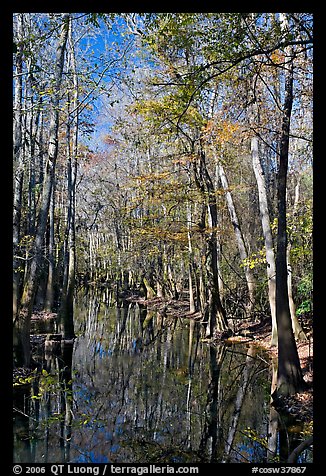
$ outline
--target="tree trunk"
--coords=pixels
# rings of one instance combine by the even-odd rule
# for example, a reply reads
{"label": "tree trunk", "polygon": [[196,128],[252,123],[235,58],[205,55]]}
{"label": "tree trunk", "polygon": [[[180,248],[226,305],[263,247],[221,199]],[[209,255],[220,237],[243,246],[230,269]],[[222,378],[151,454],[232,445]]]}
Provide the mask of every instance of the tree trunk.
{"label": "tree trunk", "polygon": [[[28,111],[26,115],[27,133],[28,140],[26,141],[27,145],[27,155],[29,158],[29,169],[28,198],[27,202],[28,214],[28,220],[27,235],[35,236],[36,218],[36,199],[35,195],[36,175],[36,162],[35,160],[36,142],[38,134],[40,115],[40,111],[41,103],[39,98],[35,105],[34,94],[35,81],[32,72],[32,63],[30,59],[28,59],[27,71],[26,94],[28,101]],[[36,114],[33,113],[36,109]]]}
{"label": "tree trunk", "polygon": [[287,258],[286,193],[288,162],[290,125],[293,97],[293,56],[290,64],[286,67],[285,78],[285,95],[283,111],[282,127],[280,143],[280,151],[277,190],[278,210],[277,248],[276,265],[276,314],[278,330],[278,367],[276,395],[283,395],[287,396],[293,394],[302,389],[304,382],[295,340],[292,328],[292,324],[288,294]]}
{"label": "tree trunk", "polygon": [[[77,165],[78,143],[78,83],[75,56],[73,47],[72,28],[70,24],[68,39],[70,66],[73,75],[72,94],[72,99],[68,91],[68,100],[67,143],[67,180],[68,202],[67,231],[67,240],[65,261],[63,290],[59,316],[59,320],[64,337],[69,339],[74,337],[73,306],[75,283],[75,271],[76,255],[75,250],[76,246],[75,241],[75,223],[76,185]],[[72,117],[70,113],[70,102],[72,107]]]}
{"label": "tree trunk", "polygon": [[303,341],[308,340],[300,324],[296,314],[296,308],[293,297],[292,286],[292,269],[290,259],[290,244],[289,242],[286,253],[287,259],[287,270],[288,276],[287,280],[288,284],[288,294],[290,310],[292,326],[293,331],[295,339],[299,341]]}
{"label": "tree trunk", "polygon": [[205,151],[201,148],[197,161],[197,165],[194,161],[195,179],[197,186],[207,201],[208,223],[209,230],[206,234],[206,252],[205,263],[207,282],[206,292],[207,298],[206,297],[204,320],[207,323],[206,328],[206,337],[212,337],[220,335],[229,329],[224,308],[223,308],[219,292],[218,260],[217,251],[217,228],[218,224],[217,213],[216,195],[214,186],[206,166],[206,158]]}
{"label": "tree trunk", "polygon": [[53,188],[51,196],[50,204],[49,217],[49,232],[48,255],[48,270],[47,285],[45,301],[45,310],[48,312],[52,312],[54,303],[54,277],[55,267],[54,248],[55,244],[54,239],[54,210],[55,184],[53,184]]}
{"label": "tree trunk", "polygon": [[[207,244],[206,264],[208,307],[207,309],[208,325],[206,329],[206,337],[213,337],[221,334],[228,329],[225,311],[222,305],[220,298],[218,286],[217,250],[216,232],[212,231],[210,234]],[[211,213],[215,214],[215,207],[213,207],[213,212],[210,208]],[[212,224],[215,220],[214,214],[212,218]],[[213,224],[212,228],[214,228]]]}
{"label": "tree trunk", "polygon": [[[287,251],[286,250],[287,256],[288,280],[288,289],[290,310],[291,314],[292,326],[293,332],[296,340],[303,341],[307,339],[305,334],[300,324],[296,314],[296,308],[293,297],[292,288],[292,269],[290,256],[292,244],[290,240],[288,240]],[[293,216],[296,217],[299,198],[300,176],[295,188],[295,194],[293,208]]]}
{"label": "tree trunk", "polygon": [[146,277],[143,277],[143,281],[146,291],[146,299],[152,299],[156,297],[157,297],[156,293],[152,286],[150,284]]}
{"label": "tree trunk", "polygon": [[271,230],[268,206],[267,191],[262,167],[259,156],[259,146],[258,139],[255,135],[251,140],[251,152],[254,172],[257,184],[259,200],[259,205],[266,253],[268,287],[268,292],[271,315],[272,323],[272,330],[271,345],[276,347],[277,343],[276,305],[275,303],[276,295],[276,272],[275,259],[273,245],[273,240]]}
{"label": "tree trunk", "polygon": [[164,269],[166,266],[167,259],[166,258],[166,252],[164,244],[161,251],[157,258],[156,273],[156,293],[157,297],[161,297],[161,298],[165,296],[165,286],[164,273]]}
{"label": "tree trunk", "polygon": [[48,156],[43,186],[41,207],[39,212],[38,221],[32,259],[28,281],[25,285],[21,302],[21,307],[18,318],[16,319],[14,331],[16,336],[14,348],[16,356],[16,364],[29,367],[30,363],[30,322],[39,276],[39,268],[41,264],[43,255],[43,247],[53,183],[58,147],[59,111],[60,92],[64,61],[65,48],[68,34],[69,22],[69,14],[62,14],[62,26],[56,52],[55,71],[54,76],[55,84],[50,117],[49,138]]}
{"label": "tree trunk", "polygon": [[188,243],[188,253],[189,257],[188,274],[189,299],[189,312],[193,314],[196,310],[193,288],[193,280],[192,276],[193,268],[193,252],[191,238],[191,219],[192,221],[191,210],[191,209],[188,203],[187,210],[187,225],[188,229],[187,233]]}
{"label": "tree trunk", "polygon": [[[223,188],[225,192],[227,204],[231,220],[234,230],[238,247],[239,252],[241,261],[247,260],[248,256],[246,247],[239,223],[238,217],[233,200],[229,187],[226,175],[223,167],[220,162],[218,165],[218,172],[221,182]],[[248,311],[251,312],[255,302],[255,298],[254,294],[255,290],[255,279],[251,270],[247,264],[244,267],[245,276],[248,288],[249,302],[247,306]]]}

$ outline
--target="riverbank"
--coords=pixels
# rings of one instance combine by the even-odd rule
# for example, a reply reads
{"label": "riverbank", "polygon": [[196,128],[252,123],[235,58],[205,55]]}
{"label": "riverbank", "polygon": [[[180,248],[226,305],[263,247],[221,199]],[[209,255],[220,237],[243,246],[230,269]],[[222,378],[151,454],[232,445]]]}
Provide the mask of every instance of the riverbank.
{"label": "riverbank", "polygon": [[[291,397],[283,398],[279,401],[282,410],[290,414],[296,419],[311,424],[313,419],[313,336],[311,331],[307,333],[307,338],[301,342],[297,342],[297,348],[304,379],[307,386],[305,390]],[[271,359],[277,359],[277,347],[271,345],[271,323],[267,321],[260,323],[249,325],[246,320],[242,324],[237,321],[237,325],[233,331],[233,335],[225,340],[227,342],[251,342],[267,351]],[[148,307],[148,310],[158,311],[164,316],[168,317],[193,319],[197,321],[201,321],[201,315],[199,312],[193,313],[189,313],[189,302],[186,300],[178,300],[159,298],[155,298],[147,300],[140,298],[131,298],[127,299]]]}
{"label": "riverbank", "polygon": [[[307,385],[306,389],[299,393],[290,397],[282,398],[280,402],[282,406],[282,409],[288,412],[296,418],[309,423],[313,420],[313,337],[312,333],[308,332],[305,340],[297,343],[297,349],[304,380]],[[277,347],[271,345],[271,326],[268,322],[263,325],[259,324],[250,327],[250,332],[255,343],[266,350],[272,359],[277,359]]]}

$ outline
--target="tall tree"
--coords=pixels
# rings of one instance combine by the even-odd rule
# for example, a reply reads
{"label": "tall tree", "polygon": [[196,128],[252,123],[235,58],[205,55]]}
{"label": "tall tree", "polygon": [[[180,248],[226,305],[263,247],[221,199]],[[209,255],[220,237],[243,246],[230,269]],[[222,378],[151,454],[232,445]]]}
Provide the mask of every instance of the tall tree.
{"label": "tall tree", "polygon": [[[287,210],[286,203],[287,177],[289,154],[289,143],[291,116],[293,101],[293,86],[294,52],[292,48],[288,47],[285,51],[286,62],[284,65],[285,84],[284,86],[285,92],[282,116],[282,125],[279,149],[279,162],[277,192],[278,214],[277,244],[276,267],[276,314],[278,330],[278,366],[276,395],[291,395],[302,389],[304,382],[296,344],[292,327],[291,315],[289,303],[288,288],[287,249],[287,221],[286,214]],[[282,14],[283,28],[287,31],[288,23],[285,14]]]}
{"label": "tall tree", "polygon": [[67,153],[67,189],[68,195],[67,220],[65,237],[66,241],[65,245],[64,272],[62,295],[61,304],[59,314],[59,321],[65,338],[70,338],[74,337],[73,306],[75,283],[76,255],[75,211],[76,205],[76,189],[77,167],[78,143],[78,128],[79,124],[78,101],[78,80],[75,53],[73,39],[72,19],[70,17],[70,23],[67,52],[68,52],[69,69],[72,76],[71,84],[68,88],[67,103],[67,116],[66,137],[67,145],[66,149]]}
{"label": "tall tree", "polygon": [[48,153],[42,193],[42,199],[40,208],[34,245],[28,280],[25,284],[20,305],[20,309],[14,324],[14,345],[15,361],[17,365],[22,365],[29,366],[31,357],[30,352],[30,324],[34,301],[39,281],[40,269],[43,253],[43,247],[47,223],[54,178],[55,176],[55,168],[58,151],[59,108],[65,51],[69,27],[69,14],[63,13],[61,17],[60,33],[56,49],[53,83],[53,93],[51,99],[51,104]]}

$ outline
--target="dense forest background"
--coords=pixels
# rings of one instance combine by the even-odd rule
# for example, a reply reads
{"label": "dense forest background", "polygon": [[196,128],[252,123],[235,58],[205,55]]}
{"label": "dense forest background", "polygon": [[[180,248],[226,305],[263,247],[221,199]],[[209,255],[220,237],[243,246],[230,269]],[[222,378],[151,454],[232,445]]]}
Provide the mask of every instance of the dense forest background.
{"label": "dense forest background", "polygon": [[312,326],[312,218],[313,214],[312,139],[312,67],[312,15],[308,13],[153,13],[141,14],[63,13],[18,13],[13,16],[14,203],[13,231],[14,335],[14,360],[16,366],[31,366],[30,337],[31,316],[37,309],[58,313],[60,330],[65,338],[74,337],[74,295],[81,286],[105,286],[114,290],[116,298],[135,296],[173,300],[187,299],[190,313],[202,316],[207,338],[220,338],[234,333],[240,322],[272,322],[271,338],[279,353],[278,391],[291,394],[303,385],[295,343],[305,338]]}

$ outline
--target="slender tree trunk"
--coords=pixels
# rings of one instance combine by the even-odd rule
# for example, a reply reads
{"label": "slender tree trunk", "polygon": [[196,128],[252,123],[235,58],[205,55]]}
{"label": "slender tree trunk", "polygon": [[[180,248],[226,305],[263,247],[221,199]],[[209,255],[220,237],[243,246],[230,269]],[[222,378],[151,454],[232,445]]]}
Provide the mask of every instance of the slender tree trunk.
{"label": "slender tree trunk", "polygon": [[[220,162],[218,165],[218,172],[221,182],[223,188],[225,192],[227,204],[231,220],[234,230],[238,247],[241,261],[247,260],[248,257],[247,250],[241,229],[238,217],[233,200],[229,187],[227,178],[222,164]],[[249,301],[247,308],[250,313],[255,303],[255,279],[253,274],[251,270],[248,265],[244,265],[244,271],[248,289]]]}
{"label": "slender tree trunk", "polygon": [[55,184],[53,184],[53,188],[51,196],[49,214],[49,232],[48,255],[48,272],[46,293],[45,302],[45,310],[52,313],[54,304],[54,284],[55,262],[55,258],[54,254],[55,250],[54,231],[54,222],[55,190]]}
{"label": "slender tree trunk", "polygon": [[192,271],[192,266],[189,262],[188,278],[189,288],[189,312],[191,313],[195,313],[196,311],[195,301],[194,296],[193,286]]}
{"label": "slender tree trunk", "polygon": [[259,156],[259,146],[258,137],[254,136],[251,140],[251,149],[253,168],[257,184],[259,200],[259,204],[262,226],[266,252],[268,286],[268,292],[271,315],[272,323],[272,332],[271,345],[276,347],[277,343],[276,305],[275,301],[276,297],[276,271],[275,258],[273,246],[273,240],[271,230],[266,185],[262,167]]}
{"label": "slender tree trunk", "polygon": [[[16,356],[16,364],[29,367],[30,363],[30,323],[33,306],[38,283],[39,271],[43,255],[43,247],[53,183],[55,167],[58,149],[59,107],[61,82],[63,70],[65,49],[68,34],[69,22],[69,14],[63,14],[61,31],[57,46],[54,73],[55,84],[50,117],[49,138],[48,157],[45,174],[42,195],[42,201],[39,214],[33,253],[28,281],[25,285],[21,302],[21,306],[18,318],[16,319],[14,331],[16,335],[16,339],[14,349]],[[23,360],[20,359],[23,353]]]}
{"label": "slender tree trunk", "polygon": [[207,283],[208,307],[208,324],[206,334],[207,337],[212,337],[221,334],[228,329],[225,310],[223,308],[219,293],[218,284],[217,252],[216,228],[217,222],[216,204],[211,203],[209,206],[210,221],[212,230],[208,235],[206,261]]}
{"label": "slender tree trunk", "polygon": [[[36,169],[35,153],[36,149],[36,139],[38,134],[40,115],[40,108],[41,104],[39,100],[35,105],[34,93],[35,81],[33,77],[31,60],[29,58],[28,65],[26,91],[26,95],[28,99],[28,110],[26,119],[28,135],[28,144],[27,155],[29,158],[29,179],[27,209],[28,207],[28,235],[35,236],[36,216],[36,199],[35,195],[36,175],[35,171]],[[36,108],[36,114],[34,113]]]}
{"label": "slender tree trunk", "polygon": [[188,251],[189,257],[188,274],[189,296],[189,311],[193,314],[196,310],[193,288],[193,280],[192,276],[193,270],[193,252],[191,238],[191,222],[192,218],[190,205],[188,203],[187,210],[187,223],[188,229],[187,233],[188,241]]}
{"label": "slender tree trunk", "polygon": [[38,165],[38,169],[39,173],[37,179],[36,177],[36,181],[38,184],[43,183],[43,172],[44,166],[43,162],[44,150],[44,131],[43,116],[44,118],[43,109],[43,97],[41,96],[38,103],[39,105],[39,126],[37,131],[36,144],[36,156]]}
{"label": "slender tree trunk", "polygon": [[[70,238],[71,226],[72,202],[72,162],[71,129],[70,106],[71,99],[69,90],[68,89],[67,98],[67,108],[66,141],[66,158],[67,162],[66,166],[67,182],[67,211],[64,238],[63,275],[61,296],[60,309],[59,307],[58,318],[59,328],[63,335],[65,334],[66,324],[69,312],[69,308],[67,296],[69,273],[70,249],[69,242]],[[71,67],[68,61],[67,68]],[[71,337],[67,335],[66,338]],[[70,57],[69,55],[68,60],[69,61]]]}
{"label": "slender tree trunk", "polygon": [[288,297],[287,242],[286,199],[287,174],[288,166],[289,142],[290,123],[293,99],[293,57],[290,63],[286,68],[285,77],[285,95],[283,111],[282,129],[280,143],[280,151],[278,177],[277,188],[278,210],[277,249],[276,264],[276,313],[278,332],[278,367],[276,395],[291,395],[302,389],[304,382],[298,354],[292,327],[292,323]]}
{"label": "slender tree trunk", "polygon": [[[222,247],[222,243],[219,234],[216,234],[217,256],[218,278],[218,286],[220,298],[223,303],[224,291],[224,284],[221,273],[221,267]],[[216,191],[219,187],[219,177],[218,164],[217,162],[215,169],[214,187]],[[219,214],[217,218],[218,223],[220,220]]]}
{"label": "slender tree trunk", "polygon": [[[291,314],[292,326],[293,332],[296,340],[302,341],[307,339],[305,334],[300,324],[296,314],[296,307],[294,301],[292,289],[292,278],[291,253],[292,244],[290,240],[288,240],[287,251],[286,250],[287,257],[288,279],[288,290],[290,310]],[[293,208],[293,217],[296,217],[297,213],[297,209],[299,200],[300,176],[295,187],[295,194]]]}

